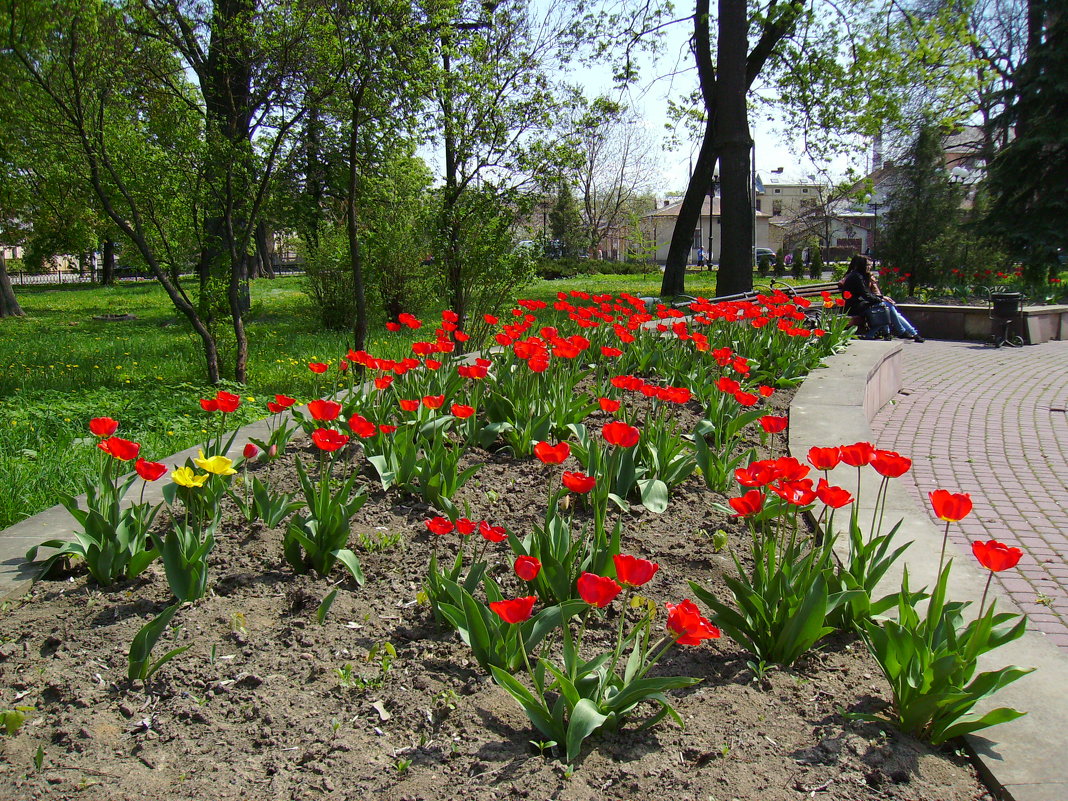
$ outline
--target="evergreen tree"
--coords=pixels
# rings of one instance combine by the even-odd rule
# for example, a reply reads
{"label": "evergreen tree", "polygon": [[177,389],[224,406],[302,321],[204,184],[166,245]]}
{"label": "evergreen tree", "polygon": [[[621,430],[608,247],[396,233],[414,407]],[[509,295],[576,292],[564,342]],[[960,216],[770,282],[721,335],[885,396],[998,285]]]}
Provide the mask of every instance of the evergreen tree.
{"label": "evergreen tree", "polygon": [[585,240],[581,213],[577,202],[570,186],[562,180],[559,185],[556,201],[549,215],[550,232],[553,240],[559,243],[564,255],[570,257],[578,255],[588,243]]}
{"label": "evergreen tree", "polygon": [[878,256],[886,264],[896,267],[907,280],[909,293],[913,295],[916,285],[930,283],[937,267],[929,246],[958,221],[961,189],[952,183],[945,169],[941,133],[935,125],[928,123],[922,126],[905,163],[899,169],[888,199],[890,209],[885,229],[881,229]]}
{"label": "evergreen tree", "polygon": [[1029,15],[1035,27],[1027,58],[1017,71],[1012,100],[1006,115],[1017,136],[999,153],[990,166],[988,185],[992,200],[987,222],[991,230],[1004,238],[1015,255],[1024,261],[1028,277],[1035,282],[1045,280],[1046,272],[1058,270],[1056,254],[1068,250],[1068,198],[1064,191],[1065,178],[1068,174],[1068,52],[1068,13],[1056,10],[1053,0],[1030,0]]}

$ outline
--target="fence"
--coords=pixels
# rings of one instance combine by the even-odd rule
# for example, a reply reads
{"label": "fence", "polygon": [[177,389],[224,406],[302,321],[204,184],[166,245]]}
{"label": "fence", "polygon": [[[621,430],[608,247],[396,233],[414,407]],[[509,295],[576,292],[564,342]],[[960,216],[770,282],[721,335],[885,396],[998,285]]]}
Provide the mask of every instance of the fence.
{"label": "fence", "polygon": [[[89,272],[83,273],[58,271],[53,273],[35,274],[20,272],[8,274],[14,286],[94,284],[93,276]],[[156,280],[151,274],[129,271],[125,271],[120,268],[116,275],[116,280],[123,283],[152,281]],[[274,277],[304,275],[303,265],[298,263],[279,266],[274,269]],[[184,278],[194,278],[194,274],[189,273],[182,276]]]}

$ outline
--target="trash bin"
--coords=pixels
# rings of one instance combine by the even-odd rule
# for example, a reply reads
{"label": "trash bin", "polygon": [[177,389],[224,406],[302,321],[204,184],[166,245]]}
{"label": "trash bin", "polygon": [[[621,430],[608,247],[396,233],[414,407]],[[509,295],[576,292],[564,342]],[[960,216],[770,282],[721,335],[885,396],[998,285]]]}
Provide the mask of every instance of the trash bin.
{"label": "trash bin", "polygon": [[992,343],[996,347],[1006,344],[1017,346],[1023,344],[1023,340],[1017,332],[1019,322],[1021,315],[1022,294],[1017,292],[996,292],[990,294],[991,306],[990,314]]}
{"label": "trash bin", "polygon": [[1022,297],[1021,293],[1013,292],[1004,292],[1002,293],[992,293],[991,298],[992,306],[991,317],[1000,320],[1014,320],[1019,316]]}

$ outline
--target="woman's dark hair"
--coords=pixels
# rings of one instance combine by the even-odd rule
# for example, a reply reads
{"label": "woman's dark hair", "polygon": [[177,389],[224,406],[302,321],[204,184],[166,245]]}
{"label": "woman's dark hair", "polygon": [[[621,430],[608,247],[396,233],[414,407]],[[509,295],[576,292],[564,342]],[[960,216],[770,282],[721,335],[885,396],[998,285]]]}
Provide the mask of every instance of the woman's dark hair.
{"label": "woman's dark hair", "polygon": [[865,256],[859,254],[852,257],[849,265],[848,272],[857,272],[865,274],[870,273],[870,260]]}

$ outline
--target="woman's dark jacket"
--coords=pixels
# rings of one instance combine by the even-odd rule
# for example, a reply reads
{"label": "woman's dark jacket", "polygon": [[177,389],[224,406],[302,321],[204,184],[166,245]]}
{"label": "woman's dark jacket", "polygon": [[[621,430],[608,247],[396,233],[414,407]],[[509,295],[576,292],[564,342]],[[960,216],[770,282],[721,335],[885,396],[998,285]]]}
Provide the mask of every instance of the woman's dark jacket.
{"label": "woman's dark jacket", "polygon": [[843,292],[847,292],[851,295],[846,299],[844,308],[845,312],[851,316],[859,315],[868,305],[880,302],[880,298],[872,294],[865,276],[859,272],[849,272],[840,284]]}

